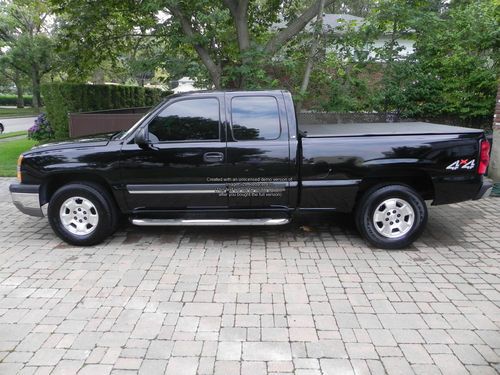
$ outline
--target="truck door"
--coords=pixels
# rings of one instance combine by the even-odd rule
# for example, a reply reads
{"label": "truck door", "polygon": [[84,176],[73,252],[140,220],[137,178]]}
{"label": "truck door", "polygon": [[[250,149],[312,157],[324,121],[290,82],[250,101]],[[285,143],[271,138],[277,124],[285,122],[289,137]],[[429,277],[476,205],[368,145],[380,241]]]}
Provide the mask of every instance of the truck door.
{"label": "truck door", "polygon": [[158,115],[147,124],[151,149],[142,149],[132,141],[122,147],[122,176],[125,186],[127,202],[131,210],[148,211],[167,210],[171,209],[186,210],[201,208],[227,208],[227,189],[224,180],[226,173],[226,148],[224,120],[220,117],[224,115],[223,94],[181,97],[168,102]]}
{"label": "truck door", "polygon": [[293,170],[290,162],[289,135],[285,106],[282,93],[278,92],[274,94],[234,92],[225,94],[226,102],[226,115],[229,125],[227,136],[227,174],[229,207],[235,209],[285,208],[289,206],[289,188]]}

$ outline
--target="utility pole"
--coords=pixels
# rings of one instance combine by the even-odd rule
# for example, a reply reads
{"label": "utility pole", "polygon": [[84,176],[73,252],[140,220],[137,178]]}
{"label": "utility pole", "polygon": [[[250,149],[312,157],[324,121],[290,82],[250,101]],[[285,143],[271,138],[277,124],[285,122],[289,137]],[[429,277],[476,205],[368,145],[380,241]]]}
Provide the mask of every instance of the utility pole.
{"label": "utility pole", "polygon": [[304,74],[302,83],[300,89],[300,97],[296,106],[297,115],[301,111],[304,97],[307,91],[310,79],[311,74],[313,69],[313,65],[316,58],[317,49],[321,38],[323,34],[323,11],[325,3],[325,0],[321,0],[319,3],[317,18],[315,23],[313,32],[314,36],[311,46],[310,52],[306,66]]}
{"label": "utility pole", "polygon": [[500,182],[500,83],[499,83],[494,114],[493,125],[493,141],[491,155],[491,159],[490,166],[488,172],[488,177],[492,178],[496,182]]}

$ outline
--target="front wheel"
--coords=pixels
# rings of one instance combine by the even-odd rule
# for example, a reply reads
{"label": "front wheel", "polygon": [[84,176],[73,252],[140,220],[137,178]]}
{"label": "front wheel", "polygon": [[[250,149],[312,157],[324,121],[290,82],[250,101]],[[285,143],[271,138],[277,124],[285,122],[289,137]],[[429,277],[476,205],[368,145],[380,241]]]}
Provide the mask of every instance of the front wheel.
{"label": "front wheel", "polygon": [[50,201],[48,211],[48,217],[51,227],[58,236],[69,244],[80,246],[88,246],[100,243],[116,229],[118,221],[118,215],[116,205],[107,191],[98,185],[82,183],[72,183],[62,187],[55,192]]}
{"label": "front wheel", "polygon": [[427,220],[427,208],[425,203],[419,194],[410,187],[402,185],[390,185],[373,189],[365,193],[358,206],[355,213],[356,224],[359,231],[367,241],[378,248],[389,249],[398,249],[407,247],[420,236],[425,227]]}

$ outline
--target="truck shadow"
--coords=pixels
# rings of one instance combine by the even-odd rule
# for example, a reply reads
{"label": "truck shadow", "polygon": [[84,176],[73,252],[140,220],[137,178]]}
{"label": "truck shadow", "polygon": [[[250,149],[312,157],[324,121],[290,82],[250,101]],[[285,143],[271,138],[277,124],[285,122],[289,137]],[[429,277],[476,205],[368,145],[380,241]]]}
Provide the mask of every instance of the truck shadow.
{"label": "truck shadow", "polygon": [[[125,232],[124,244],[132,244],[148,238],[153,239],[158,236],[160,243],[180,242],[193,244],[209,241],[219,244],[224,242],[241,244],[245,241],[252,244],[262,241],[290,241],[299,241],[309,244],[325,241],[333,246],[360,247],[376,249],[365,242],[358,232],[352,214],[336,213],[316,213],[312,214],[303,214],[297,217],[288,225],[268,227],[260,226],[219,226],[197,227],[180,226],[176,227],[137,227],[130,224],[124,225],[121,229],[121,233]],[[417,246],[432,247],[440,247],[459,246],[466,247],[475,246],[470,241],[470,234],[479,219],[483,219],[485,214],[481,209],[468,204],[467,207],[431,207],[429,213],[429,220],[425,231],[417,241]],[[414,245],[402,251],[417,250]]]}
{"label": "truck shadow", "polygon": [[253,242],[262,240],[269,241],[299,241],[308,242],[320,239],[334,241],[345,245],[360,246],[365,244],[357,232],[352,216],[348,214],[332,213],[302,215],[294,219],[290,224],[278,226],[206,226],[194,227],[184,226],[162,227],[139,227],[129,224],[124,225],[121,229],[125,231],[124,244],[131,244],[142,240],[146,237],[177,238],[181,237],[185,242],[213,241],[218,242],[236,242],[246,240]]}

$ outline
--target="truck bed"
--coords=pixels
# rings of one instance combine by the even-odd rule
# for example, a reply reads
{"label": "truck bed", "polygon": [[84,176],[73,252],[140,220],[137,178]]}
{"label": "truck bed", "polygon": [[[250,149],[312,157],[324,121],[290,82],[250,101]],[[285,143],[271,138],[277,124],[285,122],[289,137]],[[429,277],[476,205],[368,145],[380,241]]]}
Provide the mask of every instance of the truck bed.
{"label": "truck bed", "polygon": [[401,122],[397,123],[361,123],[339,124],[299,124],[299,129],[309,138],[338,137],[354,137],[390,135],[424,135],[478,133],[482,133],[482,129],[477,129],[437,124],[424,122]]}

